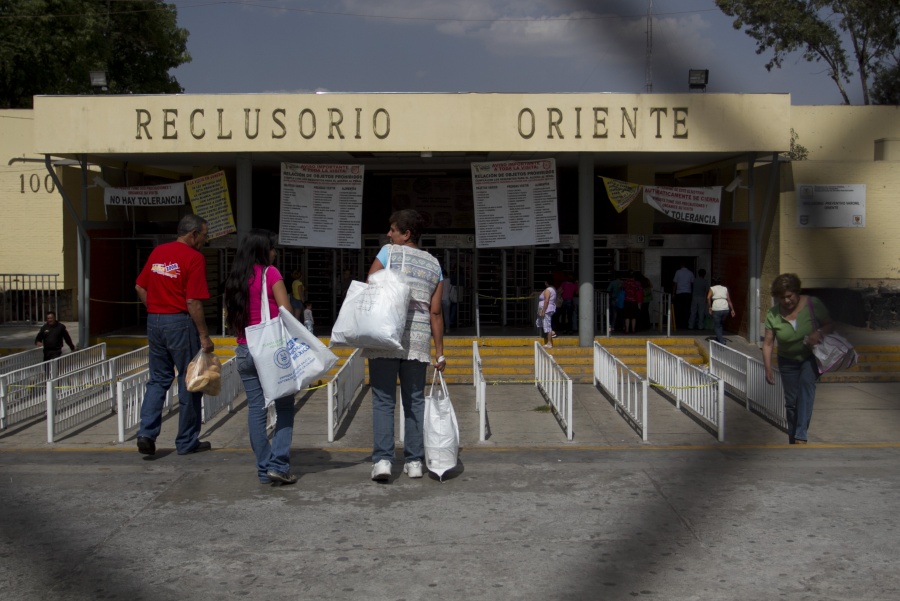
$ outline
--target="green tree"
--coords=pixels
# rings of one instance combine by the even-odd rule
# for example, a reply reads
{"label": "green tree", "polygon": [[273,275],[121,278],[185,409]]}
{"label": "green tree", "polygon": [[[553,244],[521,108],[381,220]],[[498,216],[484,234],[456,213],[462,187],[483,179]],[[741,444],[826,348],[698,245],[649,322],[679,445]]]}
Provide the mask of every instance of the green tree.
{"label": "green tree", "polygon": [[82,94],[93,93],[89,78],[90,70],[102,70],[108,73],[108,93],[178,93],[184,90],[176,79],[169,74],[170,70],[191,60],[187,50],[188,31],[177,26],[177,9],[159,0],[132,0],[125,2],[110,0],[0,0],[0,108],[31,108],[33,95],[50,94]]}
{"label": "green tree", "polygon": [[876,73],[872,89],[872,98],[874,103],[881,104],[900,105],[900,52],[898,52],[892,63],[883,65],[881,69]]}
{"label": "green tree", "polygon": [[900,1],[891,0],[716,0],[716,4],[725,14],[735,17],[734,28],[743,30],[757,41],[757,53],[773,52],[766,68],[780,67],[786,56],[797,51],[801,52],[804,59],[811,62],[823,61],[827,66],[827,72],[838,88],[845,104],[851,104],[845,86],[856,73],[861,83],[864,104],[870,104],[870,85],[877,74],[883,72],[883,63],[892,57],[900,42]]}

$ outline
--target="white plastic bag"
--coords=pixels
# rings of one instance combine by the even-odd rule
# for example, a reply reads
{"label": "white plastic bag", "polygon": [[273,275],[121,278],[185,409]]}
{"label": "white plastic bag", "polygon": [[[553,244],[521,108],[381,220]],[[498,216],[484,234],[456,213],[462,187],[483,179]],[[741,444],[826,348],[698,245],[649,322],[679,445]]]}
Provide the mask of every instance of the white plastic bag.
{"label": "white plastic bag", "polygon": [[303,390],[333,367],[337,360],[336,356],[284,307],[279,307],[279,315],[270,319],[269,303],[266,294],[266,268],[262,275],[261,323],[245,328],[248,348],[256,367],[267,407],[277,399]]}
{"label": "white plastic bag", "polygon": [[[402,339],[406,326],[410,295],[410,289],[402,272],[405,261],[405,252],[402,253],[403,261],[399,272],[391,269],[391,248],[388,252],[388,262],[385,268],[369,275],[367,283],[356,287],[358,291],[353,297],[350,292],[355,288],[352,284],[332,332],[331,344],[345,344],[359,348],[394,350],[403,350]],[[345,311],[352,311],[352,316],[344,316]]]}
{"label": "white plastic bag", "polygon": [[817,362],[819,373],[822,374],[852,368],[858,361],[858,354],[847,339],[837,333],[833,332],[822,337],[822,341],[812,349]]}
{"label": "white plastic bag", "polygon": [[[443,474],[457,465],[459,446],[459,433],[457,420],[442,373],[436,370],[430,391],[425,399],[424,420],[424,440],[426,464],[427,468],[442,478]],[[434,386],[439,381],[439,387]]]}

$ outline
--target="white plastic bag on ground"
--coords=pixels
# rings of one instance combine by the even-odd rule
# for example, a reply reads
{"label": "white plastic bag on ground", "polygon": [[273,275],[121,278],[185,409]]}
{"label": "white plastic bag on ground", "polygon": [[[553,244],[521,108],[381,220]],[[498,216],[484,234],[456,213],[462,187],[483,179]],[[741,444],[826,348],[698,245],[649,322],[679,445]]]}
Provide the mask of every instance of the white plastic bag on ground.
{"label": "white plastic bag on ground", "polygon": [[[432,472],[442,478],[445,472],[457,466],[459,446],[459,433],[457,420],[442,373],[436,370],[430,391],[425,399],[424,422],[424,439],[426,466]],[[439,382],[439,386],[434,385]]]}

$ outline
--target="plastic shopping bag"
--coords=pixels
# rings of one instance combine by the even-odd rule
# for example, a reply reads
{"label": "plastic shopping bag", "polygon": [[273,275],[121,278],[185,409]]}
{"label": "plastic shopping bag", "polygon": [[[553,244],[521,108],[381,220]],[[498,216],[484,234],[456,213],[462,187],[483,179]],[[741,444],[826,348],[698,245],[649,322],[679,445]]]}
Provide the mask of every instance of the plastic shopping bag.
{"label": "plastic shopping bag", "polygon": [[185,374],[185,380],[188,391],[195,392],[202,392],[211,396],[215,396],[219,394],[221,390],[221,360],[213,353],[207,353],[201,350],[197,354],[189,364]]}
{"label": "plastic shopping bag", "polygon": [[[410,289],[402,272],[405,261],[405,251],[400,271],[391,269],[391,253],[389,249],[388,262],[385,268],[369,275],[367,284],[360,283],[354,296],[350,297],[354,287],[352,283],[332,332],[331,340],[332,344],[345,344],[359,348],[366,348],[392,350],[403,350],[402,338],[405,331],[410,297]],[[352,318],[348,316],[342,320],[345,311],[352,311]]]}
{"label": "plastic shopping bag", "polygon": [[256,367],[267,407],[277,399],[301,391],[330,370],[337,361],[337,357],[285,308],[280,306],[278,315],[270,319],[269,303],[266,297],[265,270],[262,285],[261,323],[246,328],[245,333],[249,351]]}
{"label": "plastic shopping bag", "polygon": [[858,354],[847,339],[837,333],[833,332],[824,336],[821,343],[814,346],[812,350],[817,362],[819,374],[822,374],[852,368],[858,361]]}
{"label": "plastic shopping bag", "polygon": [[436,370],[430,391],[425,400],[424,421],[424,439],[426,466],[431,471],[442,478],[445,472],[453,468],[457,465],[459,447],[459,433],[457,420],[442,373]]}

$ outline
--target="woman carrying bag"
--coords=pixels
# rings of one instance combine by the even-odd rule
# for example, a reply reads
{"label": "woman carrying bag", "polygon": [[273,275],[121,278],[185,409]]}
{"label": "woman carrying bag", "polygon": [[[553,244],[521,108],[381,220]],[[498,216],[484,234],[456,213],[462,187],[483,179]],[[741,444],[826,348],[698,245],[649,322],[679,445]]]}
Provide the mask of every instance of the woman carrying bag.
{"label": "woman carrying bag", "polygon": [[436,358],[432,365],[439,371],[443,371],[446,364],[443,354],[442,275],[440,264],[430,253],[418,249],[417,245],[424,226],[424,220],[416,210],[399,210],[391,215],[388,236],[390,244],[383,247],[374,261],[369,271],[370,276],[390,265],[391,269],[403,275],[410,289],[410,297],[405,328],[401,338],[401,350],[376,349],[372,348],[364,349],[363,355],[368,358],[373,410],[373,466],[371,477],[374,481],[389,481],[395,452],[394,413],[396,402],[396,385],[399,378],[405,421],[404,459],[405,463],[403,470],[411,479],[423,477],[424,443],[423,434],[425,399],[426,369],[431,360],[431,342],[433,337]]}
{"label": "woman carrying bag", "polygon": [[272,264],[276,256],[276,233],[263,229],[251,229],[239,245],[225,287],[226,324],[237,336],[236,360],[238,370],[246,392],[248,407],[248,427],[251,446],[256,458],[258,477],[261,483],[294,484],[298,478],[290,472],[290,450],[294,421],[294,394],[274,400],[277,419],[271,442],[266,433],[267,412],[263,390],[253,358],[248,349],[245,328],[261,323],[261,302],[263,275],[265,269],[266,296],[271,314],[277,314],[280,306],[291,312],[289,296],[281,274]]}

